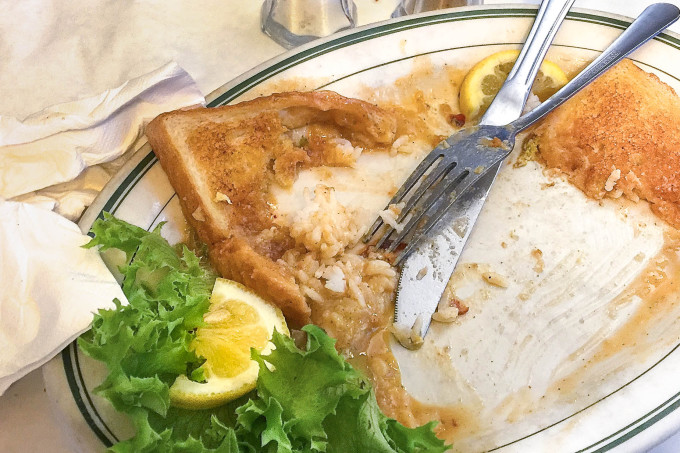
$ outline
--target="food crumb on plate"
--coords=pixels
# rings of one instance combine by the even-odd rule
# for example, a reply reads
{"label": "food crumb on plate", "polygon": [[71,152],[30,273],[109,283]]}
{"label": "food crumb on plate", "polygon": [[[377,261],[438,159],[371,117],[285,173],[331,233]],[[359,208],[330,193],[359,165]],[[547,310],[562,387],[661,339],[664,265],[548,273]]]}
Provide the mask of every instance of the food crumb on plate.
{"label": "food crumb on plate", "polygon": [[508,279],[504,276],[498,273],[494,272],[485,272],[481,274],[483,280],[488,283],[494,286],[502,288],[507,288],[509,285]]}

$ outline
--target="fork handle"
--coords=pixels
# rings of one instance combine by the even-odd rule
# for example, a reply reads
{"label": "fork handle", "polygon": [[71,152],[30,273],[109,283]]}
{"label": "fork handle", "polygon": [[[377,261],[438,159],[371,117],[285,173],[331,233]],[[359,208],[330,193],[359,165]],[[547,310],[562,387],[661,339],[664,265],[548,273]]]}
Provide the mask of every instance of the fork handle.
{"label": "fork handle", "polygon": [[563,20],[575,0],[543,0],[537,14],[536,18],[519,55],[513,67],[500,90],[480,121],[481,125],[505,125],[510,121],[519,117],[522,112],[537,73],[548,49]]}
{"label": "fork handle", "polygon": [[629,27],[599,56],[572,80],[540,106],[510,124],[516,131],[520,131],[528,127],[573,96],[584,87],[620,61],[629,54],[661,32],[680,18],[680,10],[677,6],[666,3],[658,3],[647,7]]}

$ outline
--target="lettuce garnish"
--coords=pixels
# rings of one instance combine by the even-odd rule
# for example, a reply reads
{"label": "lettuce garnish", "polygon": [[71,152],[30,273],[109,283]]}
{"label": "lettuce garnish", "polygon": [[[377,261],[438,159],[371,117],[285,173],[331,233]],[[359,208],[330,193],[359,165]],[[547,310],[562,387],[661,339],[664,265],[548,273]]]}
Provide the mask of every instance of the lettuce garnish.
{"label": "lettuce garnish", "polygon": [[324,452],[333,453],[366,452],[376,453],[445,452],[448,448],[433,433],[434,421],[417,429],[407,428],[380,412],[371,384],[336,352],[334,340],[317,326],[309,325],[302,328],[307,334],[306,350],[299,350],[290,338],[275,332],[272,340],[277,348],[265,357],[253,352],[253,357],[260,365],[256,397],[237,409],[237,433],[261,439],[260,451],[281,453],[298,452]]}
{"label": "lettuce garnish", "polygon": [[196,371],[204,361],[189,348],[195,331],[203,322],[215,276],[208,266],[185,246],[172,247],[160,235],[161,225],[150,233],[106,214],[91,228],[95,236],[87,246],[121,250],[125,255],[125,263],[119,268],[124,277],[123,290],[128,299],[128,306],[116,301],[116,309],[100,310],[95,316],[91,330],[79,338],[79,345],[86,354],[105,363],[110,374],[95,391],[110,401],[117,410],[128,414],[136,429],[136,436],[112,446],[109,451],[120,453],[155,452],[275,453],[310,452],[346,453],[351,452],[401,453],[412,452],[444,452],[448,447],[433,434],[433,422],[415,429],[407,428],[381,413],[369,382],[336,352],[334,340],[318,327],[310,325],[303,329],[307,334],[306,349],[298,349],[290,338],[275,331],[272,341],[277,346],[267,357],[252,351],[252,357],[259,363],[260,371],[256,390],[233,402],[212,410],[194,411],[170,407],[169,388],[179,374],[186,374],[200,381],[202,377]]}

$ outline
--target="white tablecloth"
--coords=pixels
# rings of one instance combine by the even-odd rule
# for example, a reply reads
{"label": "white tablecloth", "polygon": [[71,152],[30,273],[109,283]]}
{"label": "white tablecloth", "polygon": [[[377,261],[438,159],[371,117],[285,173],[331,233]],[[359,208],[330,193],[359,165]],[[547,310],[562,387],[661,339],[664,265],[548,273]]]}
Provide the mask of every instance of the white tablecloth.
{"label": "white tablecloth", "polygon": [[[0,56],[0,115],[22,118],[47,106],[98,93],[154,69],[171,60],[176,61],[192,75],[203,93],[207,94],[247,70],[279,54],[284,50],[259,31],[259,12],[261,1],[247,0],[209,0],[191,1],[173,0],[137,2],[120,0],[87,0],[73,1],[51,0],[0,0]],[[72,451],[48,403],[39,369],[14,384],[0,399],[0,453],[41,452],[64,453]],[[636,16],[652,1],[645,0],[584,0],[575,2],[577,6]],[[356,0],[360,25],[386,19],[396,4],[396,0]],[[680,433],[654,449],[654,453],[680,452]],[[486,0],[485,4],[505,2],[495,0]],[[676,24],[672,29],[680,33],[680,26]]]}

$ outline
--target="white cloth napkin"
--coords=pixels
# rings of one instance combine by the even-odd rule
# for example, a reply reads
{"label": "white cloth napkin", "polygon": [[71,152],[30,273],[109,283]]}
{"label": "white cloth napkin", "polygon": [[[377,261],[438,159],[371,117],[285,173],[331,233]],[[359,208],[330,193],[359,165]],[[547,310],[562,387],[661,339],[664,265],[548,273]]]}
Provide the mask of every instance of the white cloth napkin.
{"label": "white cloth napkin", "polygon": [[[22,201],[32,201],[24,195],[46,187],[73,180],[87,167],[110,161],[120,156],[142,135],[145,124],[160,113],[175,109],[204,103],[204,99],[191,77],[175,63],[170,63],[157,70],[129,81],[117,88],[106,91],[96,96],[53,106],[30,116],[21,121],[14,118],[0,116],[0,196],[8,199],[24,194]],[[74,190],[82,189],[71,184],[65,187],[53,187],[49,194],[44,194],[38,200],[43,201],[46,196],[53,199],[58,209],[61,196],[74,196]],[[72,218],[81,214],[62,208],[62,214]],[[77,193],[76,196],[85,196],[85,201],[91,201],[92,194]],[[82,185],[90,187],[91,180],[83,180]]]}
{"label": "white cloth napkin", "polygon": [[101,189],[115,169],[115,164],[97,165],[119,158],[138,140],[147,122],[162,112],[205,103],[191,76],[173,62],[97,96],[50,107],[21,121],[13,118],[0,117],[0,289],[0,395],[15,381],[45,363],[88,327],[97,308],[111,307],[114,297],[126,303],[120,287],[95,250],[81,248],[89,240],[73,222],[63,216],[76,219]]}

